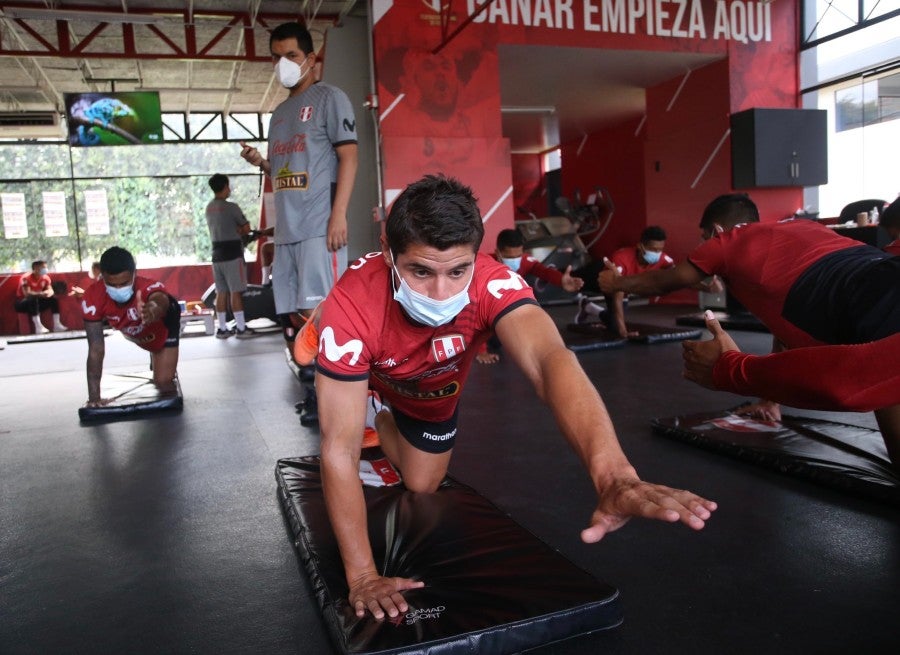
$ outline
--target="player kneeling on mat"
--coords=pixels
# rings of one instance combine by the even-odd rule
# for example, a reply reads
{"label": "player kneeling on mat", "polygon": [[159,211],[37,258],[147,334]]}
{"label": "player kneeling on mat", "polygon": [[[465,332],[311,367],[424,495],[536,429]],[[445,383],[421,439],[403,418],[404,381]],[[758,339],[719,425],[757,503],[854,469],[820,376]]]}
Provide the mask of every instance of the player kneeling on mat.
{"label": "player kneeling on mat", "polygon": [[341,552],[351,605],[360,618],[368,611],[377,619],[408,611],[402,592],[423,586],[427,581],[382,576],[376,567],[367,533],[366,506],[358,469],[370,388],[378,392],[387,405],[373,415],[383,452],[402,474],[407,490],[434,493],[446,474],[456,436],[459,397],[479,347],[493,330],[559,421],[559,427],[588,470],[599,500],[581,539],[594,543],[635,516],[682,523],[700,530],[717,505],[692,493],[642,481],[623,453],[604,404],[573,353],[566,348],[551,318],[537,305],[532,290],[518,274],[487,255],[477,254],[485,229],[472,191],[455,180],[429,175],[408,187],[395,201],[388,218],[381,252],[368,254],[349,267],[321,306],[316,379],[321,440],[321,472],[327,511]]}
{"label": "player kneeling on mat", "polygon": [[167,293],[163,283],[136,275],[136,263],[130,252],[115,245],[104,252],[100,260],[100,278],[104,284],[94,284],[86,290],[82,302],[82,313],[89,349],[87,361],[88,407],[102,407],[110,401],[101,397],[100,386],[105,349],[103,321],[143,349],[150,352],[154,384],[164,396],[178,392],[175,381],[179,349],[180,311],[177,301]]}

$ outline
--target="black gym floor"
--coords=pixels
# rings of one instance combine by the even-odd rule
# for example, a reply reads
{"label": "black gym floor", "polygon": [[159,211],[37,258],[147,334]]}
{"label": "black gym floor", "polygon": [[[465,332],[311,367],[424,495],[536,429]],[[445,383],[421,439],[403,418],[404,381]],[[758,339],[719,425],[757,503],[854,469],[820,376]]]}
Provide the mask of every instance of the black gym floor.
{"label": "black gym floor", "polygon": [[[276,497],[274,470],[278,458],[318,453],[318,432],[300,426],[294,407],[301,388],[286,366],[280,334],[248,341],[184,338],[179,369],[185,404],[181,414],[88,426],[79,425],[76,408],[85,400],[85,340],[9,345],[0,352],[0,393],[4,399],[0,427],[0,653],[50,653],[331,653],[312,592],[298,564]],[[691,489],[717,501],[720,507],[704,531],[696,533],[682,526],[635,520],[594,546],[580,543],[579,535],[593,508],[592,490],[581,465],[555,430],[553,419],[509,361],[474,368],[466,390],[451,475],[471,486],[577,564],[619,589],[626,622],[618,628],[537,649],[537,655],[595,653],[896,653],[900,599],[900,511],[651,434],[649,419],[728,408],[743,399],[702,389],[681,379],[681,345],[670,343],[582,353],[578,357],[606,401],[626,453],[644,479]],[[147,357],[116,334],[107,338],[106,372],[133,372],[147,367]],[[632,320],[667,326],[692,307],[629,307]],[[744,350],[766,353],[771,337],[760,333],[732,332]],[[872,415],[807,413],[873,427]],[[549,308],[562,326],[575,314],[571,306]]]}

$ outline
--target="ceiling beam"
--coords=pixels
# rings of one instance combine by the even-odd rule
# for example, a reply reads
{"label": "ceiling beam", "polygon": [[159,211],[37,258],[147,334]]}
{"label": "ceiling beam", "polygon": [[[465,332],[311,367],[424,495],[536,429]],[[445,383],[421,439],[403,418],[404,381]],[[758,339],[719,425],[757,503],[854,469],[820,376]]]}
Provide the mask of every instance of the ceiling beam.
{"label": "ceiling beam", "polygon": [[[99,59],[114,59],[124,57],[135,59],[161,60],[166,59],[204,61],[267,62],[271,60],[269,52],[255,53],[254,27],[264,27],[298,19],[293,14],[239,11],[201,11],[191,6],[189,10],[147,9],[116,10],[110,7],[60,11],[49,9],[40,9],[22,3],[6,2],[0,10],[0,18],[5,18],[12,32],[14,25],[32,37],[39,45],[27,50],[19,37],[18,44],[0,42],[0,56],[29,57],[73,57]],[[231,30],[240,30],[242,47],[234,54],[214,54],[210,51]],[[198,21],[220,24],[221,30],[206,43],[197,43],[195,27]],[[103,51],[91,50],[92,41],[100,34],[109,35],[117,30],[120,36],[117,47],[104,46]],[[68,23],[79,21],[95,25],[89,34],[77,42],[72,42]],[[137,45],[149,39],[163,43],[170,52],[166,53],[140,52]],[[169,33],[176,25],[184,31],[183,48],[179,46],[161,30],[160,26],[166,26]],[[39,25],[54,20],[56,29],[52,36]],[[318,15],[316,20],[333,23],[338,16]],[[135,30],[141,28],[142,39],[134,39]]]}

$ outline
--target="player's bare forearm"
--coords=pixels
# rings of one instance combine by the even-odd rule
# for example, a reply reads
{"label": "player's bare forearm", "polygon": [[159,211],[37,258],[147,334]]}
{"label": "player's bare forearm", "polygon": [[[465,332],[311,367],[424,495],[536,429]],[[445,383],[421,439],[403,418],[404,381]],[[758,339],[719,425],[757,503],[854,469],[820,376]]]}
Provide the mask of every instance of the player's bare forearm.
{"label": "player's bare forearm", "polygon": [[105,354],[105,349],[102,343],[98,346],[94,345],[89,346],[89,351],[86,366],[86,372],[89,400],[95,401],[100,399],[100,390],[103,362]]}

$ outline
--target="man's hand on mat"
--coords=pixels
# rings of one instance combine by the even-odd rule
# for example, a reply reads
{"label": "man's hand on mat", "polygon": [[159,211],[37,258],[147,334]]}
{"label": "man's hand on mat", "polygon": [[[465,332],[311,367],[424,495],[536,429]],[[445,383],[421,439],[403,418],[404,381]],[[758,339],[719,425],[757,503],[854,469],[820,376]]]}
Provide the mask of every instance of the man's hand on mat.
{"label": "man's hand on mat", "polygon": [[781,416],[780,405],[772,401],[761,399],[756,402],[742,407],[734,413],[740,415],[773,422],[780,422]]}
{"label": "man's hand on mat", "polygon": [[696,530],[701,530],[717,506],[715,502],[703,498],[689,491],[676,489],[642,481],[636,478],[629,477],[612,480],[600,493],[600,501],[591,518],[591,526],[581,532],[581,538],[586,543],[597,543],[608,533],[619,529],[633,516],[655,519],[670,522],[679,521]]}
{"label": "man's hand on mat", "polygon": [[108,405],[111,401],[111,399],[103,398],[95,400],[88,400],[85,404],[86,407],[102,407]]}
{"label": "man's hand on mat", "polygon": [[351,584],[348,598],[350,603],[354,608],[356,616],[362,618],[367,610],[371,612],[375,619],[381,620],[385,617],[385,613],[392,618],[408,611],[408,605],[400,592],[411,589],[423,587],[425,582],[399,577],[383,577],[373,572],[358,577]]}
{"label": "man's hand on mat", "polygon": [[499,362],[500,358],[499,354],[487,352],[488,353],[478,353],[476,356],[476,362],[483,364],[493,364]]}
{"label": "man's hand on mat", "polygon": [[738,347],[734,341],[722,327],[711,311],[707,310],[705,317],[706,326],[714,338],[708,341],[682,341],[684,366],[683,377],[704,387],[711,389],[715,389],[713,378],[713,370],[722,353],[730,351],[739,351]]}

